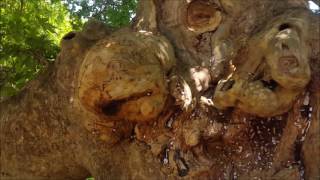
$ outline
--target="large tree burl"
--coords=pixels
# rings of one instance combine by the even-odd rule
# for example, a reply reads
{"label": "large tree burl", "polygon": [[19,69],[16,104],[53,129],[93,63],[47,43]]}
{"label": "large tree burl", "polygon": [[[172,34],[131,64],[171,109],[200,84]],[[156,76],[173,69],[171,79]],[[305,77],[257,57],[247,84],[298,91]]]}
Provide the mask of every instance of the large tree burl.
{"label": "large tree burl", "polygon": [[209,1],[201,0],[195,0],[188,4],[186,19],[187,25],[190,30],[195,32],[199,34],[210,31],[213,31],[217,29],[222,20],[222,15],[221,11],[218,6],[218,5]]}
{"label": "large tree burl", "polygon": [[168,72],[175,63],[172,47],[164,37],[152,35],[150,32],[132,32],[125,31],[118,32],[100,41],[87,53],[80,70],[79,82],[80,86],[79,91],[79,97],[84,107],[101,118],[107,120],[125,120],[141,122],[150,120],[156,117],[163,109],[168,94],[166,76]]}
{"label": "large tree burl", "polygon": [[214,96],[214,100],[215,106],[219,108],[236,107],[246,112],[262,117],[268,117],[282,114],[288,111],[297,97],[304,89],[311,79],[311,71],[309,65],[309,60],[310,52],[307,47],[308,39],[308,29],[309,25],[305,11],[293,10],[272,20],[261,32],[256,34],[249,42],[246,54],[241,54],[240,60],[233,62],[234,70],[227,78],[220,81],[217,86]]}

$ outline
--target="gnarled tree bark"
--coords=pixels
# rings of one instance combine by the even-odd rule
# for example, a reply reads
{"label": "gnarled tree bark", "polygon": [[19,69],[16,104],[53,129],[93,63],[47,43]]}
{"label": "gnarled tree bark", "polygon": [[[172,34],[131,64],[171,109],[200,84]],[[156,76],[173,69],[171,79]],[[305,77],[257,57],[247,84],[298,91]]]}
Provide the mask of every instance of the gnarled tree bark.
{"label": "gnarled tree bark", "polygon": [[1,103],[0,130],[1,149],[0,159],[1,179],[83,179],[91,175],[97,179],[177,179],[181,178],[222,179],[315,179],[319,178],[320,121],[320,81],[319,16],[307,9],[307,2],[303,0],[158,0],[140,0],[137,15],[132,26],[113,32],[99,22],[92,20],[79,32],[70,32],[61,40],[61,51],[56,61],[37,79],[29,83],[20,94]]}

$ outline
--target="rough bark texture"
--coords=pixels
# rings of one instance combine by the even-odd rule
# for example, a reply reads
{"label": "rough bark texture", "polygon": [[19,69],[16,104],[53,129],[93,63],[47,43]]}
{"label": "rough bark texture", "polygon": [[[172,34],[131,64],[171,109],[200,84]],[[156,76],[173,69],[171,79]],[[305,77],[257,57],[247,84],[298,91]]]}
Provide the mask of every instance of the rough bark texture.
{"label": "rough bark texture", "polygon": [[112,33],[100,22],[90,21],[81,32],[70,32],[61,41],[61,51],[56,61],[37,79],[28,84],[20,94],[1,103],[0,130],[0,167],[2,179],[83,179],[91,175],[97,179],[261,179],[319,179],[320,155],[320,80],[319,17],[308,10],[304,0],[167,0],[140,0],[137,15],[132,26]]}

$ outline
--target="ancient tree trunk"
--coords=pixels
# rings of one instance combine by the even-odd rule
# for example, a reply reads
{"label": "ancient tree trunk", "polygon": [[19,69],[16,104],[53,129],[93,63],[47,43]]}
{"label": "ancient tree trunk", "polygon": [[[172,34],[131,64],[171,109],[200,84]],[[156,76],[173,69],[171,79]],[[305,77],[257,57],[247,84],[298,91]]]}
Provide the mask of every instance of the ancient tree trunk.
{"label": "ancient tree trunk", "polygon": [[83,179],[91,175],[98,179],[177,179],[181,178],[220,179],[315,179],[319,178],[320,121],[320,80],[319,17],[308,10],[304,0],[140,0],[137,16],[132,26],[111,33],[102,23],[90,20],[81,32],[70,32],[61,41],[61,51],[56,61],[37,79],[27,85],[20,94],[1,103],[0,130],[1,149],[0,160],[1,178],[31,179],[37,178],[51,179]]}

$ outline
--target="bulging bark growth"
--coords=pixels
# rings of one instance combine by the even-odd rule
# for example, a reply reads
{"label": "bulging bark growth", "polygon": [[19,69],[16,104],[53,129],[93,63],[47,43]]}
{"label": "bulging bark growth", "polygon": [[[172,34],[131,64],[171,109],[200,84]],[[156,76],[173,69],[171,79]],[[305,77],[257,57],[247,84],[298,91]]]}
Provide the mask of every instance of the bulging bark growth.
{"label": "bulging bark growth", "polygon": [[68,178],[75,179],[84,178],[90,174],[97,179],[250,179],[254,178],[271,179],[315,179],[319,177],[320,137],[319,119],[320,83],[319,17],[308,10],[304,0],[262,0],[258,1],[240,0],[140,0],[137,15],[131,27],[112,32],[100,22],[90,20],[81,32],[71,32],[62,39],[59,57],[46,73],[28,85],[19,95],[1,103],[1,132],[0,160],[1,178],[36,178],[55,179]]}

